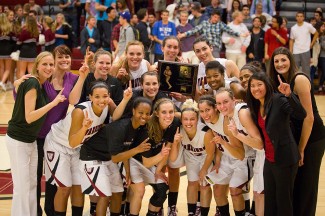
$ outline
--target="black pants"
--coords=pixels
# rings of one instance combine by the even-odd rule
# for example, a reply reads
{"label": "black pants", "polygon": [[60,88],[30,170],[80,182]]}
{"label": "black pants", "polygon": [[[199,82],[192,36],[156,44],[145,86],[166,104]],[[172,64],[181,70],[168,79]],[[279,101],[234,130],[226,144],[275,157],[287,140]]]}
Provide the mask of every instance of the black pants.
{"label": "black pants", "polygon": [[[44,149],[44,145],[45,139],[41,138],[37,138],[38,157],[37,178],[37,212],[38,216],[42,216],[42,209],[40,204],[41,192],[41,179],[43,175],[43,169]],[[50,184],[46,182],[45,202],[44,209],[46,213],[46,215],[50,216],[54,216],[54,197],[56,193],[57,189],[56,186]]]}
{"label": "black pants", "polygon": [[293,207],[292,203],[293,197],[293,190],[294,182],[298,167],[298,163],[290,166],[285,167],[279,166],[273,163],[271,163],[265,158],[264,173],[263,171],[264,179],[265,205],[265,216],[293,216]]}
{"label": "black pants", "polygon": [[294,187],[294,197],[293,201],[294,213],[295,216],[314,216],[316,213],[317,199],[318,193],[319,175],[322,158],[324,154],[325,143],[325,139],[312,143],[308,143],[305,149],[304,156],[304,165],[298,168],[297,174]]}

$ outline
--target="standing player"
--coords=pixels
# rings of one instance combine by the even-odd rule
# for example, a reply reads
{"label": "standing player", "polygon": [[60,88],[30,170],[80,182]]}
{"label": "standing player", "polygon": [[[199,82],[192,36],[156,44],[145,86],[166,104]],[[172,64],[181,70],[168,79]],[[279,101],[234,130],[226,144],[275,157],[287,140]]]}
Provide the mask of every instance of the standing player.
{"label": "standing player", "polygon": [[[112,123],[107,126],[106,132],[108,139],[108,143],[113,163],[119,163],[121,173],[125,182],[124,186],[128,187],[131,181],[129,159],[143,152],[150,150],[150,144],[146,142],[149,140],[147,139],[143,141],[138,138],[138,134],[143,134],[146,130],[146,124],[150,118],[151,112],[151,102],[149,99],[142,97],[138,97],[133,101],[132,112],[132,117],[116,121]],[[122,199],[123,202],[127,198],[128,202],[127,202],[121,206],[121,215],[128,215],[130,207],[130,200],[133,192],[131,190],[127,191],[126,189]]]}
{"label": "standing player", "polygon": [[168,190],[167,179],[163,169],[166,164],[171,144],[174,142],[174,137],[177,127],[179,127],[180,123],[175,117],[175,109],[174,104],[170,99],[162,98],[155,103],[153,114],[150,119],[147,126],[148,130],[145,134],[139,135],[140,139],[138,143],[142,142],[148,138],[150,139],[147,142],[151,144],[150,150],[145,152],[140,155],[130,159],[130,171],[133,184],[131,184],[131,188],[134,194],[131,199],[130,212],[130,216],[138,215],[141,207],[142,200],[145,190],[145,184],[148,183],[156,190],[150,200],[147,216],[153,216],[157,215],[167,197]]}
{"label": "standing player", "polygon": [[127,86],[129,80],[133,81],[132,82],[132,89],[139,89],[141,88],[140,81],[141,75],[150,70],[150,63],[146,60],[144,58],[144,53],[145,53],[143,44],[141,42],[137,41],[132,41],[127,44],[125,51],[125,56],[121,57],[118,61],[118,62],[113,65],[110,72],[112,76],[116,76],[122,83],[122,84]]}
{"label": "standing player", "polygon": [[91,89],[90,96],[90,101],[85,102],[80,104],[62,120],[52,126],[51,130],[46,138],[44,147],[46,162],[45,168],[46,180],[50,183],[58,186],[58,190],[55,196],[54,201],[55,215],[66,215],[67,202],[71,192],[72,212],[73,215],[82,215],[84,199],[81,190],[80,184],[79,157],[80,146],[88,139],[94,135],[101,127],[108,113],[112,114],[112,110],[114,110],[113,103],[109,97],[109,91],[107,85],[103,82],[95,82]]}
{"label": "standing player", "polygon": [[[177,214],[176,203],[177,205],[178,194],[180,181],[180,177],[179,168],[176,168],[168,167],[169,188],[168,199],[168,214],[174,215]],[[179,57],[179,56],[181,44],[180,45],[180,40],[175,36],[168,36],[163,39],[162,44],[163,60],[166,61],[177,62],[181,62],[183,58]],[[168,94],[175,99],[174,104],[178,106],[180,102],[184,102],[186,100],[186,96],[181,94],[181,93],[176,92],[172,92]]]}
{"label": "standing player", "polygon": [[209,96],[202,96],[199,100],[199,108],[201,117],[212,130],[215,136],[212,141],[212,142],[216,144],[219,151],[216,153],[215,168],[216,170],[209,173],[206,177],[209,183],[214,184],[214,196],[218,206],[221,215],[229,215],[229,205],[227,197],[228,189],[228,185],[230,188],[230,192],[232,197],[234,208],[236,215],[241,215],[245,213],[245,208],[244,199],[242,195],[242,191],[247,183],[248,181],[248,171],[245,158],[245,153],[244,148],[241,142],[233,136],[226,126],[229,122],[228,118],[218,112],[216,100]]}
{"label": "standing player", "polygon": [[110,72],[113,60],[110,52],[100,49],[94,54],[93,60],[94,62],[94,69],[91,74],[90,72],[88,75],[84,83],[83,89],[81,94],[80,103],[89,100],[89,95],[92,83],[97,80],[100,79],[104,80],[107,85],[108,85],[110,92],[110,97],[114,102],[117,106],[120,103],[123,97],[123,91],[122,86],[118,79],[114,77],[109,74]]}
{"label": "standing player", "polygon": [[159,80],[159,74],[155,72],[151,71],[148,71],[141,76],[141,85],[142,89],[132,91],[132,98],[125,104],[122,103],[119,107],[125,106],[125,108],[122,113],[118,113],[117,110],[114,113],[114,118],[118,119],[122,117],[123,118],[130,118],[132,115],[133,103],[136,98],[140,97],[144,97],[148,99],[152,102],[153,106],[156,102],[157,101],[162,98],[168,98],[167,94],[159,90],[160,83]]}
{"label": "standing player", "polygon": [[[206,80],[206,64],[211,61],[218,61],[224,67],[226,72],[224,78],[227,79],[234,77],[239,77],[239,72],[238,68],[234,62],[230,60],[228,60],[224,58],[215,58],[213,55],[213,50],[212,46],[208,40],[204,37],[199,37],[194,41],[193,45],[193,49],[196,55],[199,59],[200,60],[197,79],[198,86],[197,87],[197,94],[196,96],[197,98],[206,92],[205,90],[209,90],[210,88]],[[203,82],[204,87],[203,89],[202,84]]]}
{"label": "standing player", "polygon": [[[135,104],[134,111],[134,116],[130,119],[125,119],[113,122],[103,128],[94,136],[90,139],[81,147],[80,158],[81,159],[80,166],[82,181],[82,189],[84,193],[97,197],[96,215],[106,215],[107,207],[109,203],[109,199],[111,196],[110,212],[111,216],[120,215],[123,187],[119,168],[116,163],[121,161],[125,161],[134,154],[148,150],[148,146],[144,144],[135,149],[124,152],[125,148],[129,148],[135,136],[143,127],[146,122],[145,118],[150,118],[151,102],[146,100],[145,101],[139,98]],[[125,91],[124,100],[129,100],[132,95],[131,87]],[[127,173],[129,177],[129,168]],[[92,169],[92,173],[88,171]],[[128,162],[125,166],[128,167]]]}
{"label": "standing player", "polygon": [[[200,211],[202,216],[207,216],[210,208],[212,193],[210,185],[205,181],[205,175],[211,170],[215,149],[215,145],[211,145],[210,142],[213,137],[212,131],[206,126],[202,128],[198,126],[199,112],[197,105],[197,103],[190,99],[187,99],[182,106],[181,117],[182,126],[176,132],[169,159],[170,164],[179,162],[181,157],[184,160],[186,167],[188,179],[187,197],[188,207],[188,215],[196,216],[197,202],[198,200],[200,202]],[[198,198],[198,191],[200,191],[200,201]]]}
{"label": "standing player", "polygon": [[[263,172],[264,162],[265,156],[263,148],[263,142],[259,131],[253,121],[249,110],[246,103],[236,103],[235,99],[232,92],[228,89],[222,88],[217,91],[216,97],[217,107],[220,113],[227,117],[231,119],[228,128],[231,132],[235,138],[239,139],[244,144],[245,152],[245,160],[247,160],[248,172],[248,179],[252,179],[253,164],[254,166],[254,199],[256,203],[256,211],[257,215],[264,215],[264,194],[262,193],[264,190]],[[256,161],[255,158],[255,152],[252,148],[257,149],[256,156]]]}
{"label": "standing player", "polygon": [[226,74],[224,66],[217,61],[211,61],[206,64],[206,79],[209,86],[212,90],[213,91],[213,95],[215,95],[218,89],[223,87],[230,88],[234,93],[235,98],[240,100],[244,100],[246,95],[246,93],[242,87],[237,81],[233,81],[229,79],[225,79]]}

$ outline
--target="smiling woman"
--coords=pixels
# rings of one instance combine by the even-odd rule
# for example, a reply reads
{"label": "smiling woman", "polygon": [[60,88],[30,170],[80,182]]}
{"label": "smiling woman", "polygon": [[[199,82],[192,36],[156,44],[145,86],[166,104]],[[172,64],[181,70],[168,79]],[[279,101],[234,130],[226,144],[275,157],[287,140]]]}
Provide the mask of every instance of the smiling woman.
{"label": "smiling woman", "polygon": [[[131,201],[130,212],[131,215],[139,215],[142,200],[145,189],[145,183],[149,183],[154,189],[154,193],[150,200],[148,211],[147,215],[157,215],[167,197],[168,185],[166,184],[167,178],[164,172],[163,167],[165,166],[168,156],[170,148],[174,140],[176,129],[180,124],[179,120],[175,118],[175,111],[174,104],[170,99],[162,98],[155,103],[154,107],[153,114],[148,122],[148,131],[144,138],[149,137],[148,141],[151,145],[149,150],[141,154],[140,160],[134,160],[130,161],[130,166],[134,168],[137,175],[131,176],[133,184],[130,186],[134,192],[133,197]],[[139,174],[145,172],[142,170],[146,170],[145,175]]]}
{"label": "smiling woman", "polygon": [[[42,84],[48,79],[49,79],[54,71],[54,59],[52,54],[48,52],[41,52],[36,58],[32,71],[32,77],[22,83],[18,89],[12,117],[8,124],[8,129],[6,138],[6,142],[9,153],[10,159],[12,176],[15,189],[13,198],[12,211],[12,215],[21,215],[25,214],[32,215],[37,215],[36,192],[37,179],[35,174],[37,170],[37,148],[36,141],[38,134],[45,119],[46,113],[54,107],[66,99],[64,95],[62,95],[62,91],[57,95],[53,101],[47,104],[47,100],[43,90],[42,89]],[[26,181],[30,184],[26,186]]]}
{"label": "smiling woman", "polygon": [[142,43],[138,41],[132,41],[127,44],[125,51],[125,56],[120,58],[118,62],[113,65],[110,73],[111,73],[112,76],[116,76],[124,85],[127,85],[129,80],[133,81],[132,82],[132,89],[140,89],[141,87],[140,81],[141,75],[148,71],[149,71],[149,69],[150,65],[148,61],[144,59],[144,47]]}
{"label": "smiling woman", "polygon": [[[110,96],[116,105],[117,105],[122,101],[123,95],[123,91],[122,86],[119,80],[116,78],[110,75],[109,73],[111,69],[112,61],[112,55],[107,51],[100,49],[94,54],[93,58],[94,62],[94,69],[93,73],[89,73],[82,88],[82,94],[81,92],[80,102],[84,102],[88,100],[89,100],[89,95],[91,88],[91,83],[95,81],[96,80],[101,79],[105,81],[105,82],[108,86],[110,90]],[[109,115],[105,122],[106,123],[108,123],[109,119]]]}
{"label": "smiling woman", "polygon": [[[211,188],[205,179],[205,175],[212,169],[212,162],[214,158],[215,145],[209,144],[213,137],[212,131],[206,126],[202,127],[198,125],[199,115],[198,104],[191,99],[187,99],[183,104],[181,114],[182,112],[181,120],[182,124],[175,135],[174,142],[171,148],[169,161],[174,165],[173,167],[181,166],[185,163],[187,172],[188,184],[187,191],[188,215],[194,215],[197,207],[197,201],[199,201],[201,205],[200,209],[202,216],[207,216],[209,211],[212,194]],[[200,191],[200,200],[198,200],[198,191]]]}
{"label": "smiling woman", "polygon": [[123,118],[127,117],[128,118],[132,116],[132,108],[134,100],[139,97],[143,97],[148,98],[151,102],[152,100],[153,106],[159,99],[164,98],[168,98],[168,96],[163,92],[159,90],[160,83],[159,81],[158,74],[155,72],[147,72],[142,75],[140,80],[142,89],[137,90],[133,90],[133,94],[131,99],[128,103],[123,105],[121,102],[120,107],[124,106],[121,110],[121,114],[117,109],[114,113],[114,118],[118,119],[122,117]]}
{"label": "smiling woman", "polygon": [[76,106],[73,111],[68,113],[65,118],[54,124],[52,126],[50,131],[46,137],[44,147],[46,163],[45,173],[46,179],[49,184],[56,185],[58,189],[55,195],[54,202],[54,210],[55,214],[60,215],[64,214],[66,211],[68,199],[71,191],[72,200],[71,201],[73,214],[80,215],[82,214],[83,204],[84,202],[82,192],[81,193],[79,166],[80,146],[87,140],[97,133],[97,132],[102,126],[107,115],[112,113],[115,107],[111,105],[108,107],[110,103],[109,91],[108,86],[103,82],[97,81],[92,84],[89,97],[90,101],[87,101]]}
{"label": "smiling woman", "polygon": [[[265,212],[265,216],[269,216],[281,214],[290,216],[294,215],[292,206],[294,181],[297,173],[299,158],[299,154],[296,142],[292,133],[290,125],[291,122],[290,117],[302,121],[306,116],[306,112],[300,103],[295,94],[291,93],[289,88],[290,93],[286,94],[275,93],[269,77],[264,73],[255,73],[250,78],[248,83],[247,98],[247,103],[253,117],[255,124],[259,129],[263,137],[265,153],[265,161],[263,174],[264,176]],[[281,119],[281,124],[278,123]]]}
{"label": "smiling woman", "polygon": [[[322,120],[319,114],[314,95],[313,86],[306,74],[299,72],[292,53],[286,47],[279,47],[273,53],[271,59],[269,74],[274,84],[274,88],[281,84],[277,76],[280,76],[284,82],[290,83],[291,90],[299,99],[307,114],[306,118],[299,120],[292,118],[291,120],[294,127],[294,134],[300,155],[299,168],[295,183],[294,194],[294,215],[315,215],[317,202],[317,195],[319,180],[319,175],[321,163],[325,148],[324,141],[325,140],[324,133],[325,128]],[[308,187],[305,185],[311,185]]]}

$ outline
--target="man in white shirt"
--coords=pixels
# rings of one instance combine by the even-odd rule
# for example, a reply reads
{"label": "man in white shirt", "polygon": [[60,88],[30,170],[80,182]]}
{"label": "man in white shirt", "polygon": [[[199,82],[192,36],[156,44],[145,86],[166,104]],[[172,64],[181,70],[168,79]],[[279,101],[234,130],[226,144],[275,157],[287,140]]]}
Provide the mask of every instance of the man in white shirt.
{"label": "man in white shirt", "polygon": [[[296,15],[296,19],[297,23],[291,28],[290,39],[289,46],[290,50],[293,54],[297,67],[302,67],[302,71],[310,77],[310,50],[311,48],[314,44],[318,36],[318,32],[316,30],[310,23],[304,22],[304,13],[302,12],[297,12]],[[314,34],[313,39],[311,42],[311,38],[310,34]]]}
{"label": "man in white shirt", "polygon": [[[226,49],[226,58],[235,62],[238,67],[239,68],[240,68],[246,64],[246,50],[250,43],[251,37],[250,33],[248,37],[234,37],[229,35],[228,33],[224,32],[222,35],[222,42],[225,43]],[[249,32],[246,26],[243,22],[244,17],[241,11],[235,11],[232,15],[233,21],[227,25],[227,26],[236,32],[237,32],[241,34],[246,34]]]}

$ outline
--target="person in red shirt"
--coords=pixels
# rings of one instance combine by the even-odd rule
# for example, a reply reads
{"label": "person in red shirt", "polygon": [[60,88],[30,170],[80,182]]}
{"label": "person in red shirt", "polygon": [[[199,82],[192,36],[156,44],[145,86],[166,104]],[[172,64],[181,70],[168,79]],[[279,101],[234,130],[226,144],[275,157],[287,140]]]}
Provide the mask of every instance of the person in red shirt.
{"label": "person in red shirt", "polygon": [[284,46],[286,45],[288,41],[287,30],[281,27],[283,20],[281,16],[276,15],[272,17],[272,27],[266,31],[264,38],[265,46],[265,55],[264,53],[265,62],[267,70],[268,70],[270,61],[270,57],[271,57],[274,50],[279,47]]}
{"label": "person in red shirt", "polygon": [[282,82],[279,75],[278,78],[280,83],[278,87],[279,93],[275,93],[269,77],[264,73],[255,73],[250,78],[248,83],[247,98],[247,103],[254,121],[260,132],[263,138],[265,153],[265,159],[263,175],[264,179],[265,209],[264,215],[269,216],[280,215],[293,216],[293,209],[292,205],[293,197],[293,189],[300,156],[298,150],[297,145],[291,130],[290,123],[290,118],[303,119],[306,117],[306,112],[300,103],[296,95],[291,92],[289,84]]}

